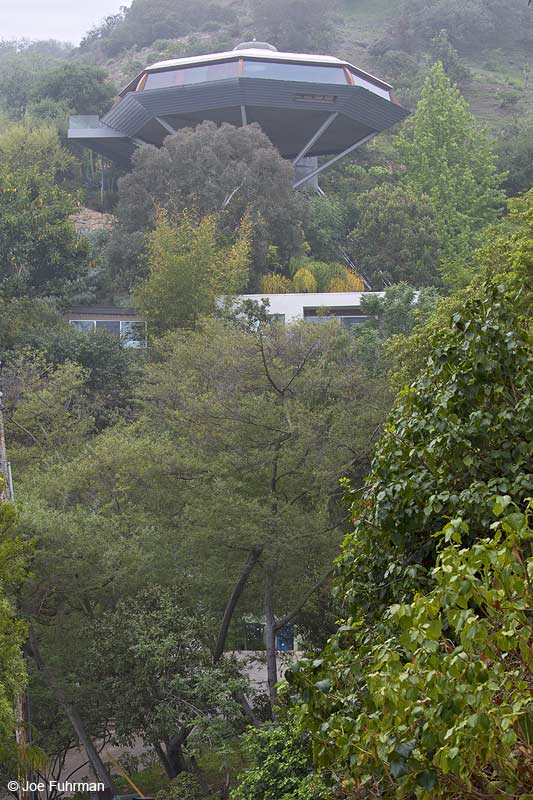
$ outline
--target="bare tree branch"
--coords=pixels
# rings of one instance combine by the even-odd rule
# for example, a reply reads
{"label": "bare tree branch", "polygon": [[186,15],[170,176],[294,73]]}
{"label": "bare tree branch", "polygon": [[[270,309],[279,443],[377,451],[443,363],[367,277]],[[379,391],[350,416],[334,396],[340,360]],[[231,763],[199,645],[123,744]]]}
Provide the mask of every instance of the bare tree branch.
{"label": "bare tree branch", "polygon": [[252,549],[244,565],[238,580],[234,587],[227,604],[225,610],[221,623],[214,651],[213,658],[214,664],[219,661],[223,653],[229,627],[236,607],[241,595],[252,572],[260,558],[263,551],[263,546],[259,545]]}

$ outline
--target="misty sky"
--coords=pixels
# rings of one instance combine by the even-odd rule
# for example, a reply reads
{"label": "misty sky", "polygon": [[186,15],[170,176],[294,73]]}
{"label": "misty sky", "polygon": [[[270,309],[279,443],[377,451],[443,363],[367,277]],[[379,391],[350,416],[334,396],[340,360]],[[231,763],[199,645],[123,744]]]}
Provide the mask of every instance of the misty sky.
{"label": "misty sky", "polygon": [[56,39],[77,44],[85,33],[105,16],[117,12],[122,5],[131,5],[130,0],[0,0],[0,39],[28,38],[33,39]]}

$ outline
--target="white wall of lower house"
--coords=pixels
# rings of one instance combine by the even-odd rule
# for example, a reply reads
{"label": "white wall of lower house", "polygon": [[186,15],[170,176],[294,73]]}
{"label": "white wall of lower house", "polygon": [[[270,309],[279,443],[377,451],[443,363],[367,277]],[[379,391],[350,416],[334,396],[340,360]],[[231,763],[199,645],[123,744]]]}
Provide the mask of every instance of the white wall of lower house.
{"label": "white wall of lower house", "polygon": [[337,308],[359,310],[362,297],[372,294],[367,292],[328,292],[326,293],[296,293],[274,294],[253,294],[241,295],[239,299],[246,299],[260,302],[266,298],[269,302],[269,314],[284,315],[287,323],[303,319],[305,309],[333,309]]}
{"label": "white wall of lower house", "polygon": [[[268,695],[268,683],[266,659],[266,651],[244,651],[234,651],[229,655],[233,655],[242,667],[244,673],[249,680],[253,691]],[[285,673],[295,662],[304,657],[305,651],[286,651],[288,652],[277,651],[277,659],[278,679],[282,679],[285,675]]]}

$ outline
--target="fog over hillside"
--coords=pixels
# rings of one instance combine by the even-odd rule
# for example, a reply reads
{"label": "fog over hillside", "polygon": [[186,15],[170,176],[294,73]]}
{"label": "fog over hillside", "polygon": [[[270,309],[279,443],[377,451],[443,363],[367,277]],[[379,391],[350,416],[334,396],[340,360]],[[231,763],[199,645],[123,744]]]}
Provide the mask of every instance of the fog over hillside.
{"label": "fog over hillside", "polygon": [[25,38],[30,39],[56,39],[77,45],[87,30],[95,25],[104,17],[118,12],[121,5],[127,5],[119,0],[94,0],[90,3],[75,3],[68,0],[51,0],[45,3],[40,0],[22,0],[16,3],[3,3],[0,9],[0,34],[4,40]]}

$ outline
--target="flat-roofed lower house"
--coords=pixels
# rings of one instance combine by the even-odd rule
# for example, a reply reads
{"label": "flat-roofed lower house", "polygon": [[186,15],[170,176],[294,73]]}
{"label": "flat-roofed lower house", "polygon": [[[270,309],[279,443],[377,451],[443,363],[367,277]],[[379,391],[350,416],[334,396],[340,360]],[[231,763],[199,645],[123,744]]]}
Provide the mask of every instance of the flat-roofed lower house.
{"label": "flat-roofed lower house", "polygon": [[105,330],[123,341],[124,345],[131,348],[145,348],[147,345],[146,324],[142,316],[137,309],[129,307],[99,306],[85,306],[79,305],[70,307],[64,315],[68,323],[79,330],[87,332]]}
{"label": "flat-roofed lower house", "polygon": [[[368,318],[361,306],[361,298],[382,293],[358,292],[326,292],[322,293],[247,294],[238,296],[237,301],[254,301],[260,304],[266,303],[268,315],[274,320],[288,324],[302,320],[312,323],[322,323],[336,319],[348,328],[365,322]],[[133,348],[145,348],[147,344],[147,326],[139,310],[134,308],[107,306],[79,306],[70,307],[64,316],[68,323],[79,330],[88,332],[100,330],[105,330],[123,341],[125,346]]]}
{"label": "flat-roofed lower house", "polygon": [[318,323],[325,322],[333,318],[338,319],[346,328],[365,322],[369,317],[361,310],[361,301],[363,297],[382,293],[358,292],[335,292],[313,293],[256,294],[241,295],[239,300],[250,300],[260,303],[267,300],[268,306],[268,314],[272,317],[287,324],[301,320]]}

